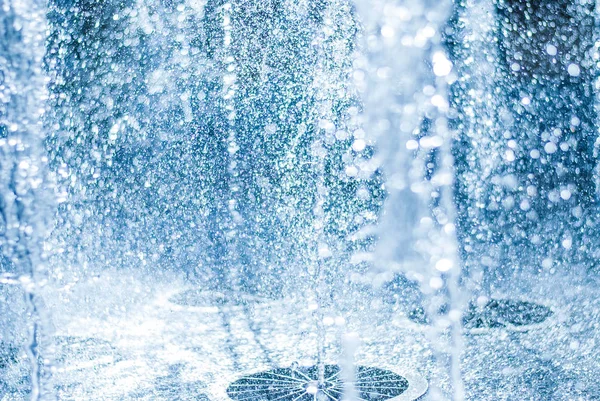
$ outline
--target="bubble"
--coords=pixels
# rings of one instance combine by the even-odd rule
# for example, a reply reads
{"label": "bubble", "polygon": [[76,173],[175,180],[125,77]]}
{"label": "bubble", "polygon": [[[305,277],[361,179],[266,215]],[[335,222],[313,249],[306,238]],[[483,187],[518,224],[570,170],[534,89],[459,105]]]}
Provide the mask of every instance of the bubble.
{"label": "bubble", "polygon": [[389,25],[384,25],[381,29],[381,35],[386,38],[390,38],[394,37],[395,33],[395,31],[393,27]]}
{"label": "bubble", "polygon": [[454,265],[452,261],[452,260],[444,258],[438,261],[435,266],[438,271],[442,272],[446,272],[452,269],[453,265]]}
{"label": "bubble", "polygon": [[363,139],[357,139],[353,142],[352,147],[352,149],[355,151],[359,152],[365,149],[366,147],[366,141]]}
{"label": "bubble", "polygon": [[511,149],[509,149],[505,151],[505,159],[510,162],[514,161],[515,159],[515,154],[513,150]]}
{"label": "bubble", "polygon": [[435,106],[442,110],[447,110],[449,106],[449,105],[446,99],[442,96],[438,94],[439,95],[434,95],[431,99],[431,104]]}
{"label": "bubble", "polygon": [[433,54],[433,71],[435,75],[440,77],[447,76],[451,72],[453,65],[451,61],[447,59],[446,55],[442,52],[439,51]]}
{"label": "bubble", "polygon": [[556,152],[557,150],[557,148],[556,144],[552,142],[548,142],[544,147],[545,152],[548,154],[552,154]]}
{"label": "bubble", "polygon": [[419,143],[415,140],[411,140],[413,139],[406,141],[406,148],[409,150],[413,150],[418,149],[419,145]]}
{"label": "bubble", "polygon": [[348,138],[349,136],[347,132],[343,130],[338,130],[335,135],[336,139],[340,140],[344,140]]}
{"label": "bubble", "polygon": [[434,277],[429,280],[429,284],[430,288],[434,289],[438,289],[442,288],[443,284],[443,280],[439,277]]}
{"label": "bubble", "polygon": [[557,47],[552,44],[548,44],[546,47],[546,51],[549,55],[553,56],[557,54]]}
{"label": "bubble", "polygon": [[345,167],[345,174],[349,177],[355,177],[357,176],[359,171],[357,167],[352,165]]}
{"label": "bubble", "polygon": [[570,121],[570,124],[575,127],[580,125],[581,121],[580,120],[577,116],[573,116]]}
{"label": "bubble", "polygon": [[576,77],[580,75],[580,69],[579,65],[572,63],[568,66],[567,70],[570,76]]}

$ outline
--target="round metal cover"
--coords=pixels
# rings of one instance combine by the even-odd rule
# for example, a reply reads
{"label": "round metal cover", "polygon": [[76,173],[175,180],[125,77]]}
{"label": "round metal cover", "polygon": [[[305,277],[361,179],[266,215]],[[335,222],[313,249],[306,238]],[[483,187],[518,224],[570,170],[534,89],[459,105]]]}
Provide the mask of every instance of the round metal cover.
{"label": "round metal cover", "polygon": [[[490,299],[485,304],[481,305],[471,302],[463,315],[462,323],[464,328],[475,332],[487,329],[502,328],[517,331],[525,331],[540,327],[548,321],[555,313],[550,306],[545,305],[530,301],[507,299]],[[408,318],[415,323],[424,324],[428,324],[429,321],[423,308],[417,308],[408,313]],[[440,308],[439,314],[447,313],[448,306]]]}
{"label": "round metal cover", "polygon": [[[274,369],[245,376],[232,383],[227,389],[227,394],[230,399],[237,401],[309,401],[341,400],[344,389],[344,383],[341,379],[341,371],[338,365],[325,365],[325,384],[318,384],[318,366]],[[372,401],[414,401],[427,391],[427,384],[425,380],[414,374],[399,374],[388,370],[375,367],[357,366],[355,373],[356,380],[354,384],[359,400]]]}

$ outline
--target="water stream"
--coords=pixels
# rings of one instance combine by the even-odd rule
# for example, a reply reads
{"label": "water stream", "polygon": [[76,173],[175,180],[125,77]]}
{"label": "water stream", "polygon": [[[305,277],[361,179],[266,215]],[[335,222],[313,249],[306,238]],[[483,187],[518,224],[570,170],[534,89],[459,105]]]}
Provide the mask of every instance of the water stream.
{"label": "water stream", "polygon": [[5,265],[17,279],[15,283],[21,285],[28,311],[28,338],[24,344],[31,366],[31,400],[51,399],[52,393],[47,383],[51,367],[51,330],[49,315],[37,290],[47,282],[47,257],[43,243],[51,224],[53,195],[46,167],[48,159],[44,151],[44,141],[46,130],[44,118],[45,106],[48,97],[43,64],[46,34],[46,8],[43,2],[35,1],[18,2],[8,1],[1,4],[3,13],[0,20],[3,36],[1,78],[3,106],[0,112],[2,129],[0,144],[2,160],[1,176],[2,186],[0,191],[2,208],[2,250],[7,259]]}

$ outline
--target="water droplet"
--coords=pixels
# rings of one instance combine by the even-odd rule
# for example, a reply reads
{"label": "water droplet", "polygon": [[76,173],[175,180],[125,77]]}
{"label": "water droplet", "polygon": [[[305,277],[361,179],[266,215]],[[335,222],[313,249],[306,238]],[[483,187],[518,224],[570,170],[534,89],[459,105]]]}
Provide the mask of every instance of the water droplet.
{"label": "water droplet", "polygon": [[567,70],[570,76],[576,77],[580,75],[580,69],[579,65],[572,63],[571,65],[570,63],[567,69]]}
{"label": "water droplet", "polygon": [[553,56],[557,54],[557,47],[552,44],[548,44],[546,47],[546,51],[549,55]]}
{"label": "water droplet", "polygon": [[544,149],[547,154],[552,154],[556,152],[557,151],[557,147],[555,143],[551,142],[549,142],[545,144]]}
{"label": "water droplet", "polygon": [[446,272],[453,268],[453,264],[452,260],[444,258],[439,260],[436,264],[436,269],[441,272]]}
{"label": "water droplet", "polygon": [[439,51],[433,54],[433,71],[435,75],[440,77],[447,76],[451,71],[453,66],[452,61],[448,60],[444,52],[439,52]]}

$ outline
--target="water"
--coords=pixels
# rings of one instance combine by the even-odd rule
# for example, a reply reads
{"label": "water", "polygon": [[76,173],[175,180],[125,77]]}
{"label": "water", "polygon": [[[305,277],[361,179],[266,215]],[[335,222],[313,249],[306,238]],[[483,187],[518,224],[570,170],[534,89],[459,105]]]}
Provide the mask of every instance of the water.
{"label": "water", "polygon": [[2,158],[2,202],[3,232],[2,249],[5,256],[3,266],[7,268],[8,278],[14,274],[15,280],[7,280],[7,285],[21,285],[27,308],[28,320],[28,338],[22,343],[31,363],[31,400],[38,400],[49,391],[46,380],[49,375],[47,359],[51,353],[50,329],[43,302],[38,293],[38,288],[44,285],[47,278],[46,254],[42,242],[49,226],[49,208],[52,204],[52,190],[46,174],[47,158],[42,150],[45,131],[43,117],[47,96],[43,71],[44,46],[46,26],[45,10],[41,2],[2,2],[3,15],[1,20],[5,40],[2,52],[2,138],[0,142]]}
{"label": "water", "polygon": [[162,0],[49,2],[5,0],[0,13],[0,95],[2,250],[0,293],[0,400],[44,399],[85,400],[415,399],[423,394],[426,400],[591,400],[598,397],[597,252],[596,9],[591,2],[524,3],[518,0],[490,1],[335,0],[267,1]]}

